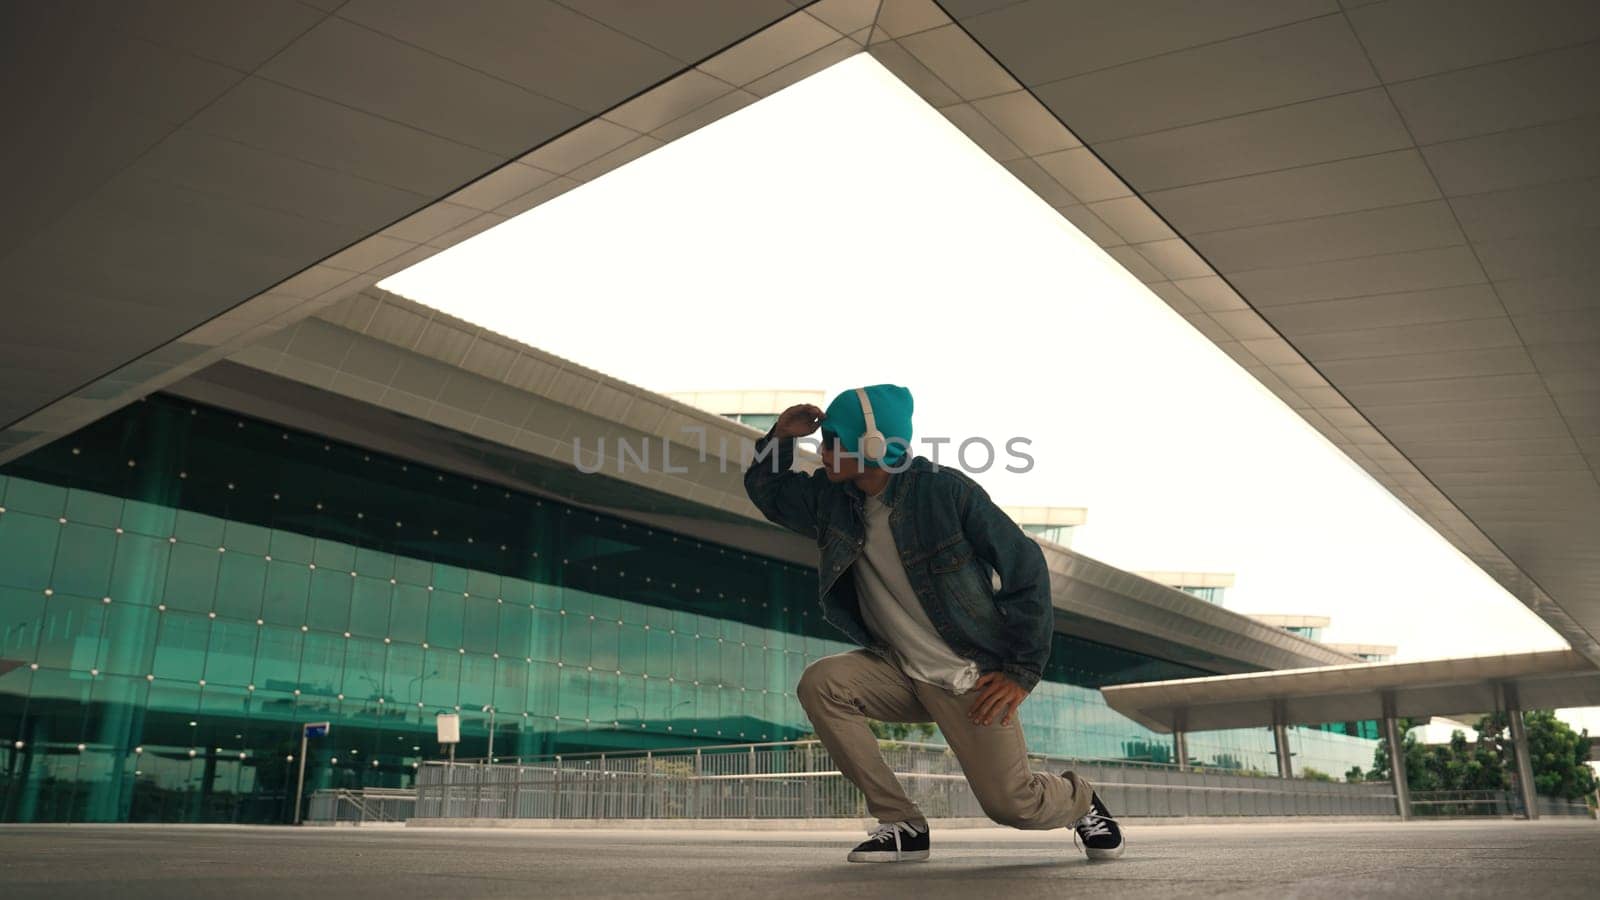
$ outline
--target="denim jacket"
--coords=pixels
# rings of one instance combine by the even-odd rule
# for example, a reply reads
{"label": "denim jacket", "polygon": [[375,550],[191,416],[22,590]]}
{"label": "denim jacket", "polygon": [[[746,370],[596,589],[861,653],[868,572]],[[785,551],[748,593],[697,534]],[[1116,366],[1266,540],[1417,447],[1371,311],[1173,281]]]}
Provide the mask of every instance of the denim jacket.
{"label": "denim jacket", "polygon": [[[1041,548],[995,505],[984,490],[963,472],[917,456],[891,478],[884,500],[891,508],[889,520],[907,575],[937,632],[957,654],[975,661],[982,672],[1001,671],[1030,692],[1039,680],[1050,653],[1054,619],[1047,568]],[[815,540],[819,550],[819,592],[823,618],[856,643],[888,659],[888,649],[870,633],[863,620],[850,567],[863,552],[865,538],[864,493],[851,482],[831,483],[821,469],[808,475],[791,471],[797,439],[775,439],[770,431],[755,443],[755,458],[743,477],[748,495],[767,520]]]}

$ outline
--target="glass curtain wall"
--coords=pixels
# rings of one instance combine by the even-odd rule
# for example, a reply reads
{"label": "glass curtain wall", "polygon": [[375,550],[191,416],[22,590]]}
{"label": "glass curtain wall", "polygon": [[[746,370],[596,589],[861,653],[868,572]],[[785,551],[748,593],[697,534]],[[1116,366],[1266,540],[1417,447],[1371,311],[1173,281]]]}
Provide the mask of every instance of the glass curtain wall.
{"label": "glass curtain wall", "polygon": [[[806,663],[846,648],[816,614],[814,571],[499,487],[159,395],[0,469],[0,821],[280,821],[289,820],[300,722],[328,720],[334,727],[308,754],[307,787],[407,787],[418,762],[441,755],[433,736],[436,713],[461,712],[464,758],[485,755],[492,706],[496,756],[790,739],[810,731],[792,691]],[[1050,672],[1023,710],[1034,752],[1160,760],[1171,739],[1147,732],[1106,708],[1096,686],[1205,673],[1059,635]],[[1263,730],[1191,738],[1191,752],[1221,765],[1275,771],[1270,736]],[[1345,753],[1370,766],[1370,740],[1306,731],[1345,744],[1299,753]]]}

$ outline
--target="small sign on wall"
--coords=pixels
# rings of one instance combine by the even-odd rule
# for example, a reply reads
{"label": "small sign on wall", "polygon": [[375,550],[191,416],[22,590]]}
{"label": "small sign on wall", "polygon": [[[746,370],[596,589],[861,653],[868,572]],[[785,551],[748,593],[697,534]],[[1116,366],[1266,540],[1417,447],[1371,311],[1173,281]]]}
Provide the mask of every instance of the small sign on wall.
{"label": "small sign on wall", "polygon": [[442,745],[451,745],[459,743],[460,737],[459,714],[450,713],[448,714],[437,714],[436,723],[438,742]]}

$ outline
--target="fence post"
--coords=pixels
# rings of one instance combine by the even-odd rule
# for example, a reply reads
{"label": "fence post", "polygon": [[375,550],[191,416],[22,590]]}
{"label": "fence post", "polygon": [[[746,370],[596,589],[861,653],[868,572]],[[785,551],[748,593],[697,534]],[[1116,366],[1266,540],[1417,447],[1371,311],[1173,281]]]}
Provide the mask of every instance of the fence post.
{"label": "fence post", "polygon": [[810,819],[815,817],[815,783],[819,780],[809,776],[814,767],[813,754],[814,744],[808,743],[805,748],[804,765],[803,771],[807,774],[802,780],[803,799],[802,812],[805,818]]}
{"label": "fence post", "polygon": [[483,786],[487,772],[487,761],[482,766],[478,767],[475,788],[475,800],[473,817],[478,818],[483,818]]}
{"label": "fence post", "polygon": [[517,818],[520,804],[520,792],[522,777],[525,771],[518,765],[515,779],[512,783],[511,790],[507,806],[505,818]]}
{"label": "fence post", "polygon": [[746,797],[748,818],[756,818],[756,780],[754,776],[756,767],[756,756],[754,744],[749,747],[747,766],[747,786]]}
{"label": "fence post", "polygon": [[694,755],[694,767],[690,785],[691,810],[689,815],[693,818],[701,818],[700,791],[700,778],[702,767],[701,749],[696,747]]}

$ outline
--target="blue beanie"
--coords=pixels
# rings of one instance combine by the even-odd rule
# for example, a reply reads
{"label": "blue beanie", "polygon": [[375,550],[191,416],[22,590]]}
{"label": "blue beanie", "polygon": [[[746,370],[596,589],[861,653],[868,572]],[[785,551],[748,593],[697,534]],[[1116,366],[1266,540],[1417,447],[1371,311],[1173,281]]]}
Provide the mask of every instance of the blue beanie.
{"label": "blue beanie", "polygon": [[[904,458],[913,435],[912,426],[913,400],[911,392],[907,388],[891,384],[877,384],[864,388],[873,410],[876,425],[888,442],[886,454],[880,464],[892,468],[898,466]],[[859,441],[866,429],[864,416],[855,388],[841,393],[826,407],[822,429],[837,435],[845,451],[859,453]]]}

